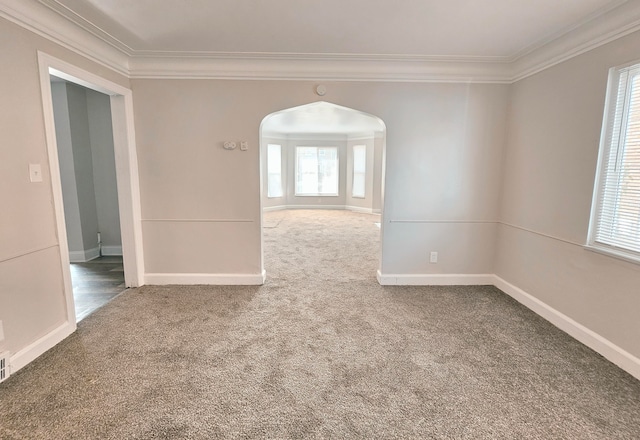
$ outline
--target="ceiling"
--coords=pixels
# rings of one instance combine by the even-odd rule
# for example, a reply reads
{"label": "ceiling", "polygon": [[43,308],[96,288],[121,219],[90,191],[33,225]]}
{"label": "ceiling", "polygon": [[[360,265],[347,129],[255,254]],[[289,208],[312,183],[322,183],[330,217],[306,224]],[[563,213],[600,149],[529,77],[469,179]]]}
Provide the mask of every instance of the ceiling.
{"label": "ceiling", "polygon": [[266,117],[261,126],[262,135],[305,134],[311,133],[322,135],[322,134],[355,135],[367,134],[371,135],[382,133],[385,129],[384,123],[378,118],[359,111],[325,102],[313,103],[277,112]]}
{"label": "ceiling", "polygon": [[326,0],[319,1],[289,0],[38,0],[44,4],[131,54],[215,52],[219,53],[405,55],[444,57],[472,57],[513,59],[550,40],[623,4],[626,0]]}

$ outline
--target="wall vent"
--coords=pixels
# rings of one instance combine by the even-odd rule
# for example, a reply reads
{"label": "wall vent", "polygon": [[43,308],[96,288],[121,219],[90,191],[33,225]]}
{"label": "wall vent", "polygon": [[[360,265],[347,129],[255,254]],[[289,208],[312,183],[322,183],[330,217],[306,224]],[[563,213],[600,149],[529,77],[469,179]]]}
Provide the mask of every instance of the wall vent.
{"label": "wall vent", "polygon": [[0,382],[2,382],[8,378],[10,374],[9,361],[9,352],[4,352],[0,353]]}

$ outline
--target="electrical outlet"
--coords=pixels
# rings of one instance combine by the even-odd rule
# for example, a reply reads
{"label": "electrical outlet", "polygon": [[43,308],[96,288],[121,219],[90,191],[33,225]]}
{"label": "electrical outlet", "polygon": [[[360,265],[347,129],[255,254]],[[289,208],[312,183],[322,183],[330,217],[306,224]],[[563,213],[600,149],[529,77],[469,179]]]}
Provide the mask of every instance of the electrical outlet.
{"label": "electrical outlet", "polygon": [[438,261],[438,252],[432,251],[430,254],[430,263],[437,263]]}
{"label": "electrical outlet", "polygon": [[232,150],[236,148],[236,142],[232,141],[225,141],[223,144],[223,148],[228,150]]}

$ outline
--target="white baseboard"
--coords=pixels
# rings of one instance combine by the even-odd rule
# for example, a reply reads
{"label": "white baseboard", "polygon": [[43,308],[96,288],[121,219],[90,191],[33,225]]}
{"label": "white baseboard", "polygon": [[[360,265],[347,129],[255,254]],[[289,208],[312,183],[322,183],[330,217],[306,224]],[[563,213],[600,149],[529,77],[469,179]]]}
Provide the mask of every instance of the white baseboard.
{"label": "white baseboard", "polygon": [[373,214],[380,214],[381,211],[379,209],[374,211],[373,209],[347,205],[279,205],[277,206],[263,207],[263,212],[269,212],[282,210],[295,209],[316,209],[339,210],[347,210],[355,212]]}
{"label": "white baseboard", "polygon": [[511,297],[551,323],[574,338],[598,353],[636,378],[640,380],[640,359],[629,353],[598,334],[582,325],[521,289],[495,275],[494,278],[494,285]]}
{"label": "white baseboard", "polygon": [[372,208],[368,208],[353,206],[348,205],[344,207],[347,210],[355,212],[369,214],[373,214],[373,210]]}
{"label": "white baseboard", "polygon": [[377,275],[378,282],[382,285],[410,285],[419,286],[442,285],[494,285],[494,275],[490,274],[383,274],[378,270]]}
{"label": "white baseboard", "polygon": [[69,259],[71,263],[81,263],[90,261],[99,257],[100,255],[100,251],[99,246],[91,249],[79,251],[69,251]]}
{"label": "white baseboard", "polygon": [[279,205],[277,206],[264,207],[263,209],[263,212],[268,212],[284,210],[288,209],[287,206],[283,205]]}
{"label": "white baseboard", "polygon": [[103,245],[101,249],[103,251],[101,252],[103,256],[121,256],[123,255],[122,250],[122,246],[109,246]]}
{"label": "white baseboard", "polygon": [[260,285],[264,284],[266,277],[266,272],[264,271],[260,274],[225,274],[179,273],[149,273],[145,274],[145,284],[150,285]]}
{"label": "white baseboard", "polygon": [[13,374],[43,354],[48,350],[52,348],[70,335],[76,330],[76,324],[74,323],[65,322],[65,323],[41,338],[11,356],[10,361],[10,373]]}

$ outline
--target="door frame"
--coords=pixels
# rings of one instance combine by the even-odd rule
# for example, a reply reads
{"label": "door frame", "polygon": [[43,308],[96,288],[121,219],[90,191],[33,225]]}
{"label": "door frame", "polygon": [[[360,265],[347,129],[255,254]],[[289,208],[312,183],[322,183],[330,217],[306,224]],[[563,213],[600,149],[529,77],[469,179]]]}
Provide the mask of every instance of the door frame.
{"label": "door frame", "polygon": [[132,90],[127,88],[38,50],[38,58],[47,148],[56,225],[67,312],[67,324],[76,328],[76,319],[72,285],[61,181],[54,118],[50,78],[52,74],[63,79],[110,96],[117,188],[125,281],[126,287],[137,287],[144,284],[144,267],[140,194],[134,124]]}

